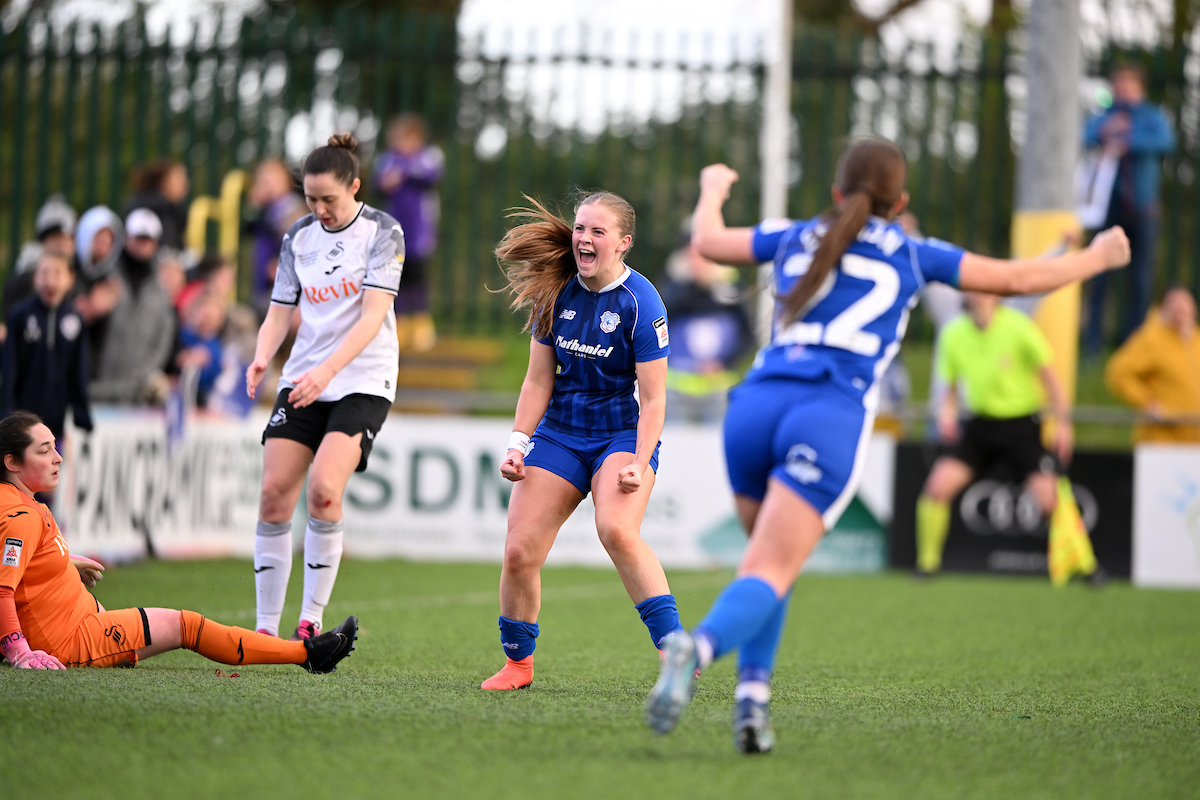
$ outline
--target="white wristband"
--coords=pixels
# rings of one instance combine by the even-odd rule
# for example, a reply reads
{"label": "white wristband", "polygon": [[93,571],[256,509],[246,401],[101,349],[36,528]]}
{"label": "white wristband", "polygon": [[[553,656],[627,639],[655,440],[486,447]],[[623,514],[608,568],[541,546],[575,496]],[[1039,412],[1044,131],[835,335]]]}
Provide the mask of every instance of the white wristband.
{"label": "white wristband", "polygon": [[518,450],[523,456],[527,455],[531,447],[531,440],[529,435],[519,431],[513,431],[510,436],[508,447],[509,450]]}

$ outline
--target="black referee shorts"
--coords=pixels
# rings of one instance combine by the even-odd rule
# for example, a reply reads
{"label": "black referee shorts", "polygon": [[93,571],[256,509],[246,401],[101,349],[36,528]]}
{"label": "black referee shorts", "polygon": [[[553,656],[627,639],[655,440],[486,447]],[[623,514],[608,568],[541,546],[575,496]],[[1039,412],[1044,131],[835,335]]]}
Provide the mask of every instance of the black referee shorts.
{"label": "black referee shorts", "polygon": [[969,418],[963,425],[961,438],[950,450],[948,455],[964,462],[978,475],[985,474],[997,467],[1004,467],[1010,470],[1014,479],[1023,480],[1036,472],[1052,473],[1058,473],[1058,462],[1043,446],[1041,438],[1041,421],[1038,414],[1007,419],[980,417]]}
{"label": "black referee shorts", "polygon": [[316,453],[325,435],[330,432],[340,432],[352,436],[361,433],[360,446],[363,453],[355,472],[364,472],[375,437],[386,420],[391,404],[386,398],[367,394],[350,394],[337,401],[313,403],[302,408],[296,408],[288,400],[291,389],[284,389],[279,394],[262,438],[264,445],[267,438],[284,438],[301,443]]}

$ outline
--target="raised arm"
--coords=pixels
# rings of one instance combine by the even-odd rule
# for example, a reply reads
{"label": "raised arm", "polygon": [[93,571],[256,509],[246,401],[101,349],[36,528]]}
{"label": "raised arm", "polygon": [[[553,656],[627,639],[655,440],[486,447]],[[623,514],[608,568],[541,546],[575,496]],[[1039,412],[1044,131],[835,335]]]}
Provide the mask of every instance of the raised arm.
{"label": "raised arm", "polygon": [[542,343],[531,337],[529,363],[518,401],[514,422],[513,437],[501,468],[502,475],[513,482],[525,478],[524,457],[528,452],[528,440],[544,415],[551,399],[557,367],[557,357],[553,347]]}
{"label": "raised arm", "polygon": [[1129,241],[1121,227],[1115,226],[1095,236],[1088,248],[1053,257],[1042,257],[1008,260],[991,258],[968,252],[964,254],[960,267],[958,288],[965,291],[977,291],[1003,295],[1035,294],[1054,290],[1071,283],[1089,278],[1107,270],[1125,266],[1130,260]]}
{"label": "raised arm", "polygon": [[753,228],[728,228],[725,224],[722,211],[724,202],[728,199],[731,186],[739,179],[737,172],[723,164],[714,164],[703,168],[700,177],[700,194],[693,217],[692,228],[692,240],[704,257],[719,263],[745,266],[758,264],[753,251]]}

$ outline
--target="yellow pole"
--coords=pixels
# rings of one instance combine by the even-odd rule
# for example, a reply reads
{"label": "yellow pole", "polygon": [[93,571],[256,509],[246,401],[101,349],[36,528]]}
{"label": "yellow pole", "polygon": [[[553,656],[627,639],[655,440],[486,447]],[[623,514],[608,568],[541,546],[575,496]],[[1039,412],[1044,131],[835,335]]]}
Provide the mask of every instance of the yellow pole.
{"label": "yellow pole", "polygon": [[220,197],[202,196],[194,198],[189,208],[185,240],[187,248],[197,254],[204,254],[207,249],[207,228],[209,220],[215,220],[218,224],[218,252],[232,261],[236,270],[239,265],[239,250],[241,226],[241,202],[249,175],[244,170],[232,170],[222,180]]}
{"label": "yellow pole", "polygon": [[241,227],[241,201],[248,177],[248,173],[242,170],[233,170],[226,175],[222,182],[219,203],[219,250],[222,255],[232,260],[236,263],[238,259],[239,242]]}
{"label": "yellow pole", "polygon": [[[1073,283],[1047,295],[1038,305],[1033,318],[1050,343],[1053,353],[1052,368],[1062,387],[1068,401],[1073,405],[1075,400],[1080,322],[1081,284]],[[1014,258],[1036,257],[1047,253],[1062,243],[1065,234],[1082,230],[1073,211],[1050,210],[1046,211],[1017,211],[1014,215],[1012,234],[1012,254]]]}

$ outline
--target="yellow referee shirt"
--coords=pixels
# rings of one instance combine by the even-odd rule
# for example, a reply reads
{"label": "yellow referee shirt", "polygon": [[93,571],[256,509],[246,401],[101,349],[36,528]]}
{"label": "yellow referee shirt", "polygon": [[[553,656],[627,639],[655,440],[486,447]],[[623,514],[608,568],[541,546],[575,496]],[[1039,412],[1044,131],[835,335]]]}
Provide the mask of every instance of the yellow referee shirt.
{"label": "yellow referee shirt", "polygon": [[1051,362],[1052,353],[1050,345],[1032,320],[1019,311],[1000,304],[996,309],[986,329],[980,330],[969,315],[963,314],[946,325],[938,339],[936,368],[939,376],[949,383],[961,386],[964,406],[974,415],[1007,420],[1040,412],[1045,403],[1039,370]]}

